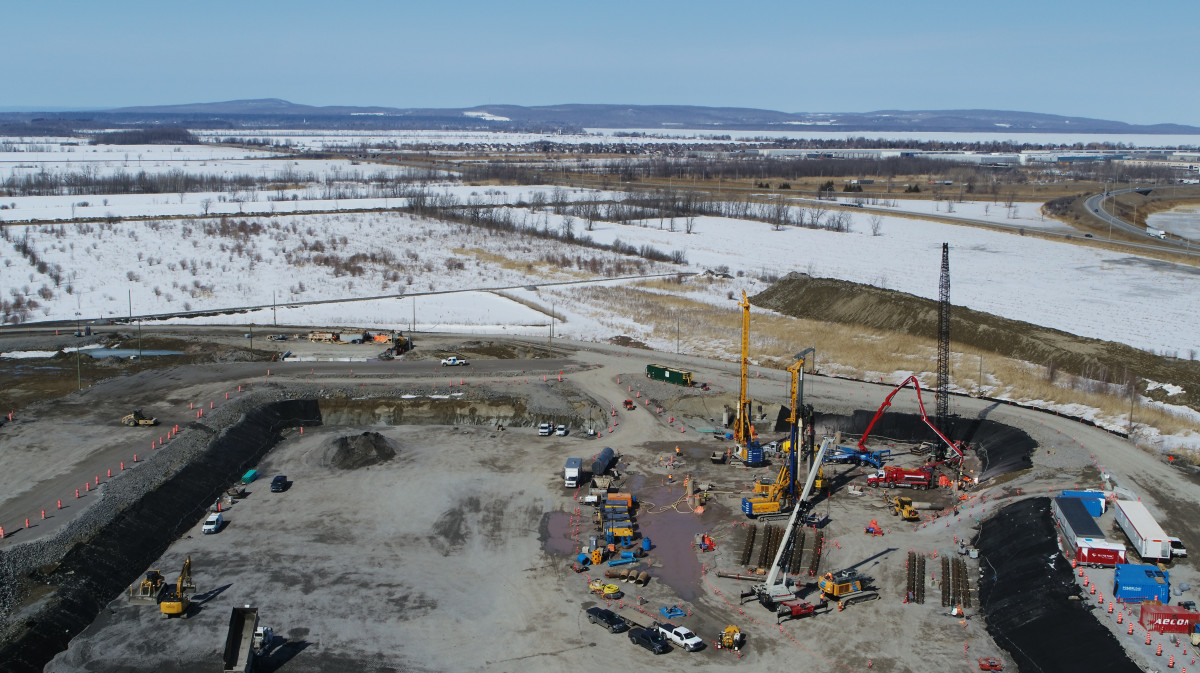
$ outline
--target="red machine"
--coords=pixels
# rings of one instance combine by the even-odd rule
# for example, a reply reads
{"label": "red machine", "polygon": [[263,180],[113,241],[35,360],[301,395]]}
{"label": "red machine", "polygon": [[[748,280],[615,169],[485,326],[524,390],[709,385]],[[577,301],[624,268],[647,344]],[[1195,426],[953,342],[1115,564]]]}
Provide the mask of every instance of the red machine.
{"label": "red machine", "polygon": [[818,608],[822,609],[827,606],[827,602],[823,600],[817,606],[807,602],[800,602],[792,601],[780,603],[777,609],[777,625],[789,619],[797,619],[812,615]]}
{"label": "red machine", "polygon": [[891,488],[902,487],[926,489],[930,488],[933,482],[933,474],[931,469],[927,468],[912,470],[891,466],[887,466],[874,474],[868,476],[867,482],[870,487],[886,487]]}
{"label": "red machine", "polygon": [[893,390],[885,399],[868,425],[857,445],[861,451],[868,451],[865,444],[874,426],[887,408],[891,406],[892,400],[897,393],[911,382],[916,393],[921,419],[952,451],[949,461],[958,462],[962,460],[964,446],[962,442],[954,442],[947,438],[928,418],[923,403],[919,381],[915,376],[910,376]]}

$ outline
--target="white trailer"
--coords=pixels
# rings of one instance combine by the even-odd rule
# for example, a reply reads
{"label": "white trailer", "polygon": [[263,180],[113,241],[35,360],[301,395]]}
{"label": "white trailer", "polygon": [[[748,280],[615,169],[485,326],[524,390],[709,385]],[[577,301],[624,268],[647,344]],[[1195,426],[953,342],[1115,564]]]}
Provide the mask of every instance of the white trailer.
{"label": "white trailer", "polygon": [[1117,500],[1115,511],[1116,520],[1140,556],[1145,560],[1171,559],[1172,552],[1169,538],[1147,509],[1141,502],[1125,500]]}

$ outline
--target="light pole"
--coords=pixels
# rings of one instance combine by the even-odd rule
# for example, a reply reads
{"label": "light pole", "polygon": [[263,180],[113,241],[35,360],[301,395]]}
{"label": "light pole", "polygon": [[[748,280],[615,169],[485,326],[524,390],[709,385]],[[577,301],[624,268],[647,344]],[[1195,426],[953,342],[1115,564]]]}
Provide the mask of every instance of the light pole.
{"label": "light pole", "polygon": [[[80,391],[82,387],[81,382],[81,356],[80,351],[77,347],[76,351],[77,367],[77,389]],[[82,330],[80,324],[80,319],[81,313],[76,311],[77,327],[77,334],[82,337]]]}

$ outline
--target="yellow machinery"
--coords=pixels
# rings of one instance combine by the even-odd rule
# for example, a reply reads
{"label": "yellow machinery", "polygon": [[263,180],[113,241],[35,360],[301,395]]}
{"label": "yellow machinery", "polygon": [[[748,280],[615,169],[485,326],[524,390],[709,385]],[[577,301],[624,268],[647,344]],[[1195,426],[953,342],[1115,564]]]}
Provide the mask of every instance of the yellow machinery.
{"label": "yellow machinery", "polygon": [[893,515],[897,515],[906,521],[915,521],[920,519],[919,513],[913,506],[912,498],[907,496],[893,497],[885,496],[885,500],[889,505]]}
{"label": "yellow machinery", "polygon": [[140,584],[130,588],[129,599],[130,603],[157,603],[159,595],[163,588],[166,580],[158,570],[149,570]]}
{"label": "yellow machinery", "polygon": [[191,561],[189,555],[184,564],[175,586],[164,594],[159,604],[161,612],[164,618],[175,616],[187,617],[187,611],[191,604],[190,597],[196,590],[191,573]]}
{"label": "yellow machinery", "polygon": [[766,514],[777,514],[787,510],[793,503],[793,482],[790,468],[791,462],[791,451],[782,455],[780,469],[773,483],[767,484],[756,482],[755,487],[755,492],[762,492],[762,496],[743,499],[743,512],[751,518]]}
{"label": "yellow machinery", "polygon": [[726,649],[739,649],[745,644],[745,636],[736,625],[728,625],[721,633],[719,639],[719,646]]}
{"label": "yellow machinery", "polygon": [[[782,441],[780,448],[780,467],[774,482],[768,484],[757,480],[752,491],[760,497],[743,499],[743,512],[752,518],[763,514],[777,514],[788,510],[795,502],[796,497],[795,476],[798,470],[798,449],[801,444],[800,408],[803,403],[803,369],[805,365],[805,356],[814,349],[810,348],[796,355],[796,361],[786,369],[791,375],[791,406],[789,418],[790,428],[789,439]],[[824,484],[818,467],[818,481],[813,485],[821,490]],[[747,347],[744,339],[743,348]],[[811,417],[807,424],[811,425]]]}
{"label": "yellow machinery", "polygon": [[849,569],[826,573],[818,582],[818,587],[824,597],[829,599],[838,601],[838,610],[840,611],[854,603],[878,599],[878,593],[868,589],[871,578]]}
{"label": "yellow machinery", "polygon": [[160,422],[155,418],[148,417],[143,414],[141,409],[137,409],[132,413],[123,417],[120,422],[127,426],[152,426],[156,425]]}
{"label": "yellow machinery", "polygon": [[734,437],[735,444],[734,455],[737,459],[745,462],[748,457],[748,447],[757,440],[757,434],[752,424],[751,417],[751,401],[748,397],[749,329],[750,307],[746,293],[742,291],[742,301],[738,304],[742,309],[742,329],[739,396],[738,407],[735,418]]}

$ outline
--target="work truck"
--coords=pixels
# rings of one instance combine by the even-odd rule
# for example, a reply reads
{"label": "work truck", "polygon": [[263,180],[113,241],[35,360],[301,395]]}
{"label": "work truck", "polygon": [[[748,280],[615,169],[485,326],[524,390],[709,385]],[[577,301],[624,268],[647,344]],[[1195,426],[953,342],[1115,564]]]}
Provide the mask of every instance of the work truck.
{"label": "work truck", "polygon": [[698,650],[704,647],[704,641],[688,628],[680,626],[667,622],[663,623],[655,622],[654,627],[660,634],[686,651],[693,652]]}

